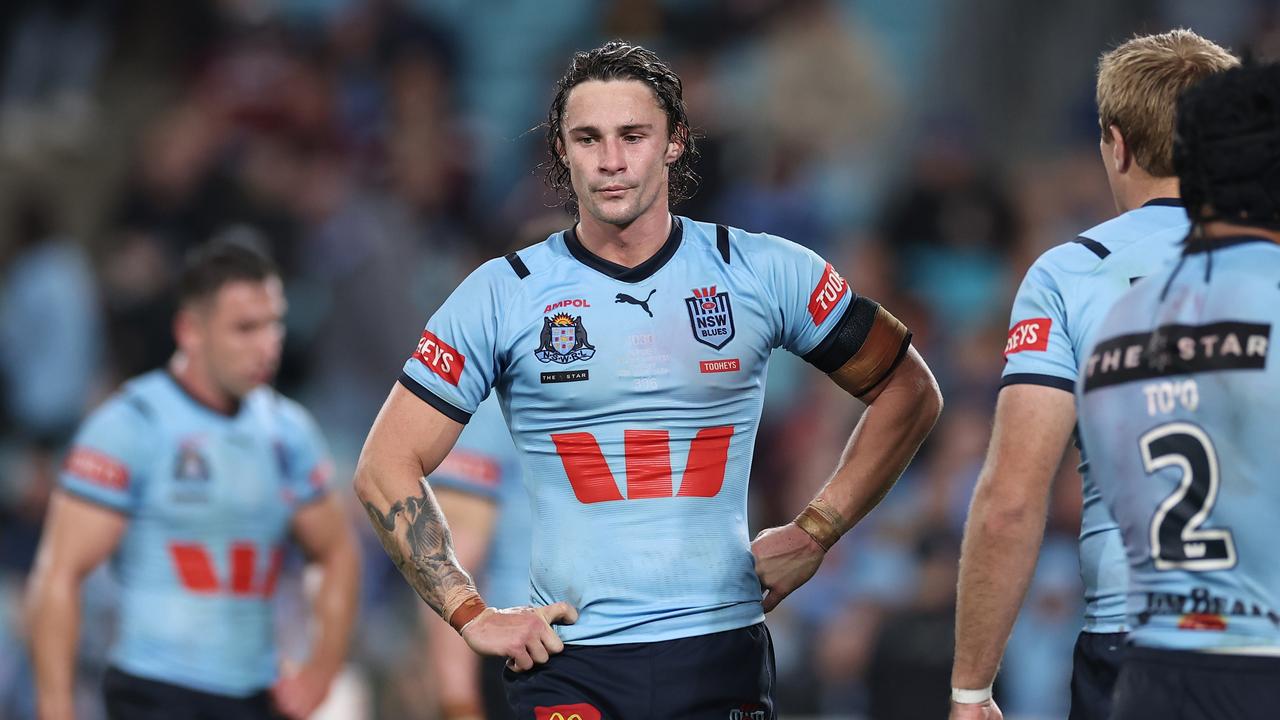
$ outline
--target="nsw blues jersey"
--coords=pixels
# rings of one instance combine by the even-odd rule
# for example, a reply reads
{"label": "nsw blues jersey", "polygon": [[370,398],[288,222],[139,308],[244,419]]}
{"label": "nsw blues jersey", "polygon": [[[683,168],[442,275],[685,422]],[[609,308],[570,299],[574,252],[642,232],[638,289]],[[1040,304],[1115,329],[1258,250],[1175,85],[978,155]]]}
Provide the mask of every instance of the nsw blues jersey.
{"label": "nsw blues jersey", "polygon": [[[1225,243],[1210,253],[1189,252],[1181,269],[1153,275],[1122,297],[1099,331],[1098,342],[1083,366],[1079,395],[1080,430],[1107,506],[1122,530],[1130,574],[1128,602],[1132,642],[1142,646],[1176,649],[1227,649],[1251,646],[1280,647],[1280,566],[1275,556],[1280,535],[1280,483],[1275,472],[1280,451],[1280,364],[1269,358],[1280,317],[1280,245],[1260,239],[1238,244]],[[1160,297],[1172,273],[1173,280],[1163,301]]]}
{"label": "nsw blues jersey", "polygon": [[770,352],[779,346],[799,355],[817,352],[855,296],[840,275],[814,253],[780,238],[675,218],[671,235],[654,256],[634,269],[618,266],[587,252],[570,229],[513,255],[488,262],[467,278],[429,321],[417,351],[406,363],[400,382],[447,415],[464,422],[492,388],[496,389],[522,460],[532,504],[531,576],[534,604],[566,601],[581,611],[578,623],[557,629],[566,642],[596,644],[661,641],[743,627],[762,621],[761,590],[750,551],[747,521],[747,484]]}
{"label": "nsw blues jersey", "polygon": [[112,664],[132,674],[212,693],[242,697],[269,686],[276,678],[277,660],[270,602],[281,566],[282,548],[294,511],[324,495],[331,467],[323,439],[303,408],[266,387],[247,395],[235,416],[222,415],[191,398],[167,371],[157,370],[132,380],[87,419],[76,438],[60,479],[63,491],[129,516],[127,529],[110,563],[121,585],[120,633],[111,654]]}
{"label": "nsw blues jersey", "polygon": [[490,398],[481,404],[463,431],[452,451],[429,478],[431,485],[485,497],[495,504],[496,517],[483,573],[477,580],[478,588],[488,604],[502,608],[530,604],[529,562],[530,520],[529,497],[522,479],[520,460],[496,398]]}
{"label": "nsw blues jersey", "polygon": [[[1114,301],[1138,279],[1172,263],[1189,228],[1185,212],[1176,200],[1156,200],[1086,231],[1076,241],[1058,246],[1044,253],[1029,270],[1015,298],[1006,348],[1002,385],[1039,384],[1072,392],[1076,376],[1101,320]],[[1089,467],[1086,443],[1081,448],[1084,505],[1080,539],[1081,574],[1085,591],[1085,631],[1107,633],[1124,631],[1125,560],[1118,530],[1102,504],[1098,489],[1098,476]]]}

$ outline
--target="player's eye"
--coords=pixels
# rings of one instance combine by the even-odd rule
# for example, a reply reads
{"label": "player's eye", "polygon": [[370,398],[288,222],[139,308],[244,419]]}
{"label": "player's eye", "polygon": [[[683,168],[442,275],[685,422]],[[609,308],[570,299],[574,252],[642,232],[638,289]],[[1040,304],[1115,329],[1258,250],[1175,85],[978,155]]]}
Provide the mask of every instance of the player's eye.
{"label": "player's eye", "polygon": [[596,138],[586,136],[578,138],[578,143],[582,145],[589,145],[594,144]]}
{"label": "player's eye", "polygon": [[640,142],[643,138],[643,136],[636,134],[631,134],[624,136],[624,141],[631,143],[635,143]]}

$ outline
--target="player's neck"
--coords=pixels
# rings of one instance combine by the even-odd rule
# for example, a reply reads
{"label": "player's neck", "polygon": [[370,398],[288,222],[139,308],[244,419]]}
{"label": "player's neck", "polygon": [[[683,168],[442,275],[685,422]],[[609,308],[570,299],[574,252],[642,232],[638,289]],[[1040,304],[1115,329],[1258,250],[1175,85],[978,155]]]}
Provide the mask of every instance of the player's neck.
{"label": "player's neck", "polygon": [[197,361],[179,351],[169,361],[167,370],[181,389],[197,402],[218,413],[231,416],[237,413],[240,405],[239,399],[219,389],[206,369]]}
{"label": "player's neck", "polygon": [[1199,237],[1208,238],[1219,238],[1243,236],[1251,236],[1265,238],[1280,245],[1280,232],[1275,231],[1255,226],[1242,225],[1221,221],[1215,221],[1203,224]]}
{"label": "player's neck", "polygon": [[669,237],[674,219],[664,206],[660,209],[656,206],[624,227],[603,222],[587,213],[581,213],[579,222],[575,230],[578,240],[585,249],[603,259],[625,267],[636,267],[657,253]]}
{"label": "player's neck", "polygon": [[1175,199],[1181,198],[1178,177],[1158,178],[1149,176],[1144,173],[1144,177],[1132,179],[1125,197],[1122,211],[1126,212],[1143,206],[1153,200],[1170,198]]}

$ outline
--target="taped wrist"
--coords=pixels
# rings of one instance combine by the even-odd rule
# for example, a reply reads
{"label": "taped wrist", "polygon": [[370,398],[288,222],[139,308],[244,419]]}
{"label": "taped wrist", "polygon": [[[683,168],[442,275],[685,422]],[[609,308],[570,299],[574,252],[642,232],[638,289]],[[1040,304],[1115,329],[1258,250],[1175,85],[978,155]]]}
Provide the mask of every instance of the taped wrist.
{"label": "taped wrist", "polygon": [[794,520],[795,524],[812,537],[824,551],[829,550],[842,535],[849,529],[845,520],[839,511],[830,503],[822,498],[816,498],[807,505]]}
{"label": "taped wrist", "polygon": [[460,634],[465,626],[485,610],[487,606],[474,587],[468,585],[461,587],[453,588],[446,593],[444,609],[442,615],[455,630]]}

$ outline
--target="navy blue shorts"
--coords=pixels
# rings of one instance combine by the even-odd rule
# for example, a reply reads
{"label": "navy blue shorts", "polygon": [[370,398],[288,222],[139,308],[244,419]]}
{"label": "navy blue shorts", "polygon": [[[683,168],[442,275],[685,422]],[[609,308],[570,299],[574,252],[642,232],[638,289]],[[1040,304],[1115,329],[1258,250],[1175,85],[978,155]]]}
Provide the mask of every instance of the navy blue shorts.
{"label": "navy blue shorts", "polygon": [[277,720],[284,717],[276,712],[268,692],[264,690],[244,698],[240,698],[207,693],[180,686],[130,675],[114,668],[109,668],[104,677],[104,696],[107,715],[110,720],[168,720],[174,718],[189,720]]}
{"label": "navy blue shorts", "polygon": [[562,653],[552,656],[549,662],[522,673],[504,670],[507,697],[517,720],[647,720],[674,718],[693,720],[772,720],[776,717],[774,701],[775,665],[771,638],[763,622],[746,628],[661,642],[612,645],[566,645]]}
{"label": "navy blue shorts", "polygon": [[1163,720],[1256,720],[1280,718],[1280,658],[1242,656],[1130,647],[1116,689],[1111,718],[1115,720],[1147,720],[1154,717]]}
{"label": "navy blue shorts", "polygon": [[1075,646],[1073,656],[1073,669],[1071,681],[1071,704],[1069,720],[1105,720],[1110,716],[1113,691],[1120,672],[1126,649],[1125,645],[1126,633],[1098,633],[1080,632]]}

